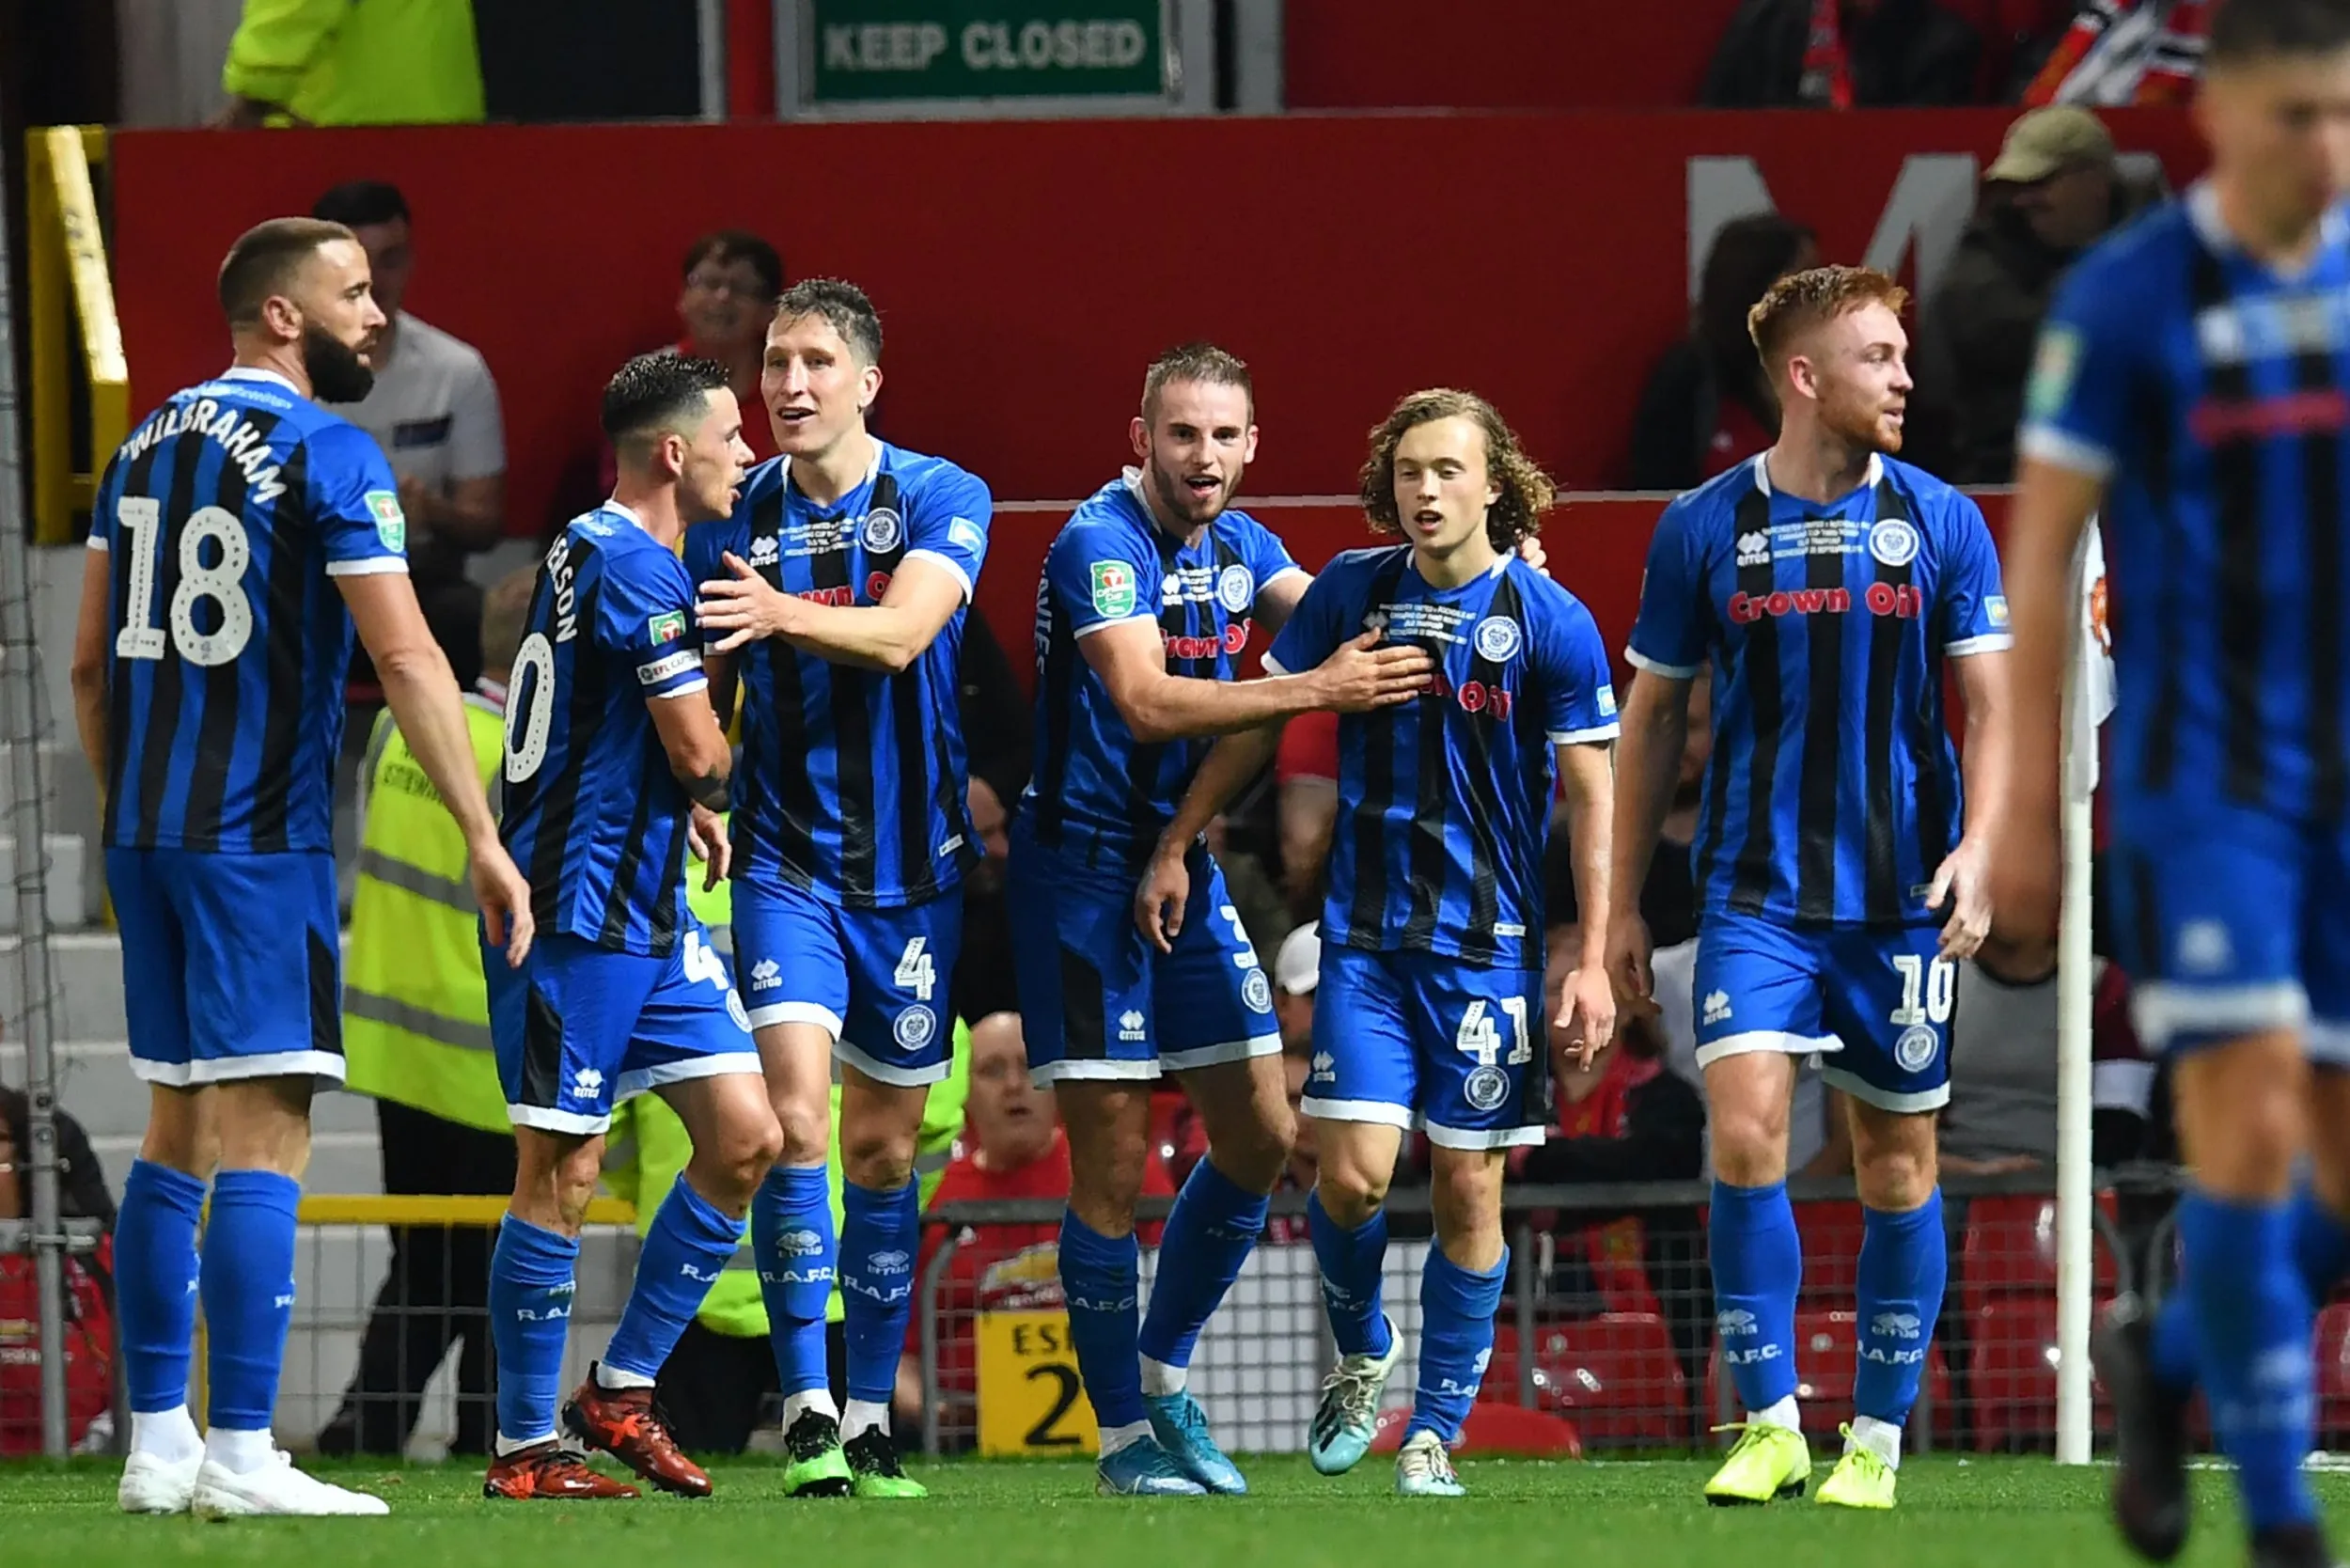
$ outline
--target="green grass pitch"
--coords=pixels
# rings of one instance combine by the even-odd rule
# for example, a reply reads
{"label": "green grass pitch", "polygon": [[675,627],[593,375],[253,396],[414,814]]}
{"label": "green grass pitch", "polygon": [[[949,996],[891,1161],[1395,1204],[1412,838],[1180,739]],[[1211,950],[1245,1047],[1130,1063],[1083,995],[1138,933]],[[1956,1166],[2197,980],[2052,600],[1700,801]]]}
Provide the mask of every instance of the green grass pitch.
{"label": "green grass pitch", "polygon": [[[1461,1501],[1395,1499],[1389,1466],[1376,1455],[1348,1478],[1325,1482],[1296,1458],[1250,1462],[1251,1497],[1145,1502],[1092,1497],[1090,1468],[1074,1464],[967,1462],[921,1465],[915,1472],[933,1489],[929,1502],[793,1501],[781,1495],[779,1468],[752,1461],[716,1468],[717,1497],[698,1503],[661,1497],[610,1504],[487,1503],[472,1466],[396,1469],[330,1465],[321,1472],[389,1499],[390,1519],[199,1522],[122,1517],[113,1510],[114,1469],[102,1464],[0,1468],[0,1563],[89,1568],[174,1568],[186,1563],[245,1568],[769,1568],[791,1563],[956,1568],[982,1562],[1074,1568],[1355,1568],[1579,1564],[1598,1568],[1745,1568],[1888,1563],[1904,1568],[2094,1568],[2129,1562],[2104,1517],[2105,1469],[2060,1469],[2044,1459],[1913,1459],[1903,1471],[1901,1507],[1889,1515],[1852,1515],[1802,1499],[1762,1510],[1711,1510],[1699,1499],[1706,1464],[1467,1461],[1461,1469],[1473,1496]],[[2198,1474],[2198,1532],[2181,1562],[2188,1567],[2243,1562],[2224,1473]],[[2350,1477],[2317,1479],[2329,1506],[2350,1502]]]}

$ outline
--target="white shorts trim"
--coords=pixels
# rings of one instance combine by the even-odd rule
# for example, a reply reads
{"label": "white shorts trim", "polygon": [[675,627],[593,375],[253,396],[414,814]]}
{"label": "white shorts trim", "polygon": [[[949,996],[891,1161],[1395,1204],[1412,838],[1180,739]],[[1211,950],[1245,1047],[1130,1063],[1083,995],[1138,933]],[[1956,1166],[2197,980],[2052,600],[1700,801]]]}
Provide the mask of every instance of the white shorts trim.
{"label": "white shorts trim", "polygon": [[108,552],[110,548],[108,541],[102,535],[94,531],[86,537],[86,548],[103,553]]}
{"label": "white shorts trim", "polygon": [[1098,621],[1074,631],[1073,637],[1081,639],[1115,626],[1139,622],[1149,622],[1155,625],[1158,619],[1154,614],[1136,613],[1118,619]]}
{"label": "white shorts trim", "polygon": [[329,576],[408,573],[408,564],[404,557],[384,556],[328,562],[324,570]]}
{"label": "white shorts trim", "polygon": [[1560,745],[1596,744],[1616,739],[1620,733],[1620,725],[1614,721],[1601,726],[1579,730],[1548,733],[1549,744]]}
{"label": "white shorts trim", "polygon": [[1420,1125],[1420,1118],[1409,1108],[1386,1102],[1360,1100],[1334,1100],[1305,1096],[1300,1103],[1300,1113],[1322,1121],[1361,1122],[1387,1125],[1409,1131]]}
{"label": "white shorts trim", "polygon": [[663,1086],[713,1076],[762,1073],[762,1064],[756,1050],[720,1052],[661,1064],[651,1068],[624,1073],[617,1082],[614,1099],[615,1104]]}
{"label": "white shorts trim", "polygon": [[[2314,1064],[2339,1068],[2350,1068],[2350,1022],[2312,1019],[2307,1026],[2305,1033],[2305,1056]],[[2151,1080],[2152,1064],[2145,1064]],[[2109,1064],[2099,1063],[2100,1068]]]}
{"label": "white shorts trim", "polygon": [[783,1001],[748,1009],[748,1015],[753,1032],[779,1025],[795,1024],[818,1024],[828,1030],[837,1046],[843,1029],[843,1022],[839,1015],[821,1004],[799,1001]]}
{"label": "white shorts trim", "polygon": [[586,1137],[601,1136],[608,1131],[611,1120],[610,1115],[598,1116],[520,1105],[509,1104],[507,1108],[509,1121],[513,1125],[549,1133]]}
{"label": "white shorts trim", "polygon": [[132,1066],[135,1076],[144,1081],[174,1088],[198,1088],[220,1083],[247,1081],[260,1078],[310,1076],[338,1086],[345,1080],[345,1058],[337,1054],[307,1049],[246,1057],[197,1059],[183,1063],[156,1062],[133,1056]]}
{"label": "white shorts trim", "polygon": [[1950,657],[1963,657],[1985,653],[2009,651],[2013,645],[2013,635],[2006,633],[1992,633],[1978,636],[1952,641],[1944,646],[1943,652]]}
{"label": "white shorts trim", "polygon": [[1628,663],[1637,669],[1669,679],[1693,680],[1700,671],[1700,666],[1673,666],[1648,657],[1627,645],[1624,654]]}
{"label": "white shorts trim", "polygon": [[1047,1090],[1058,1081],[1155,1081],[1163,1075],[1159,1060],[1116,1060],[1101,1058],[1067,1059],[1031,1066],[1029,1074],[1032,1087]]}
{"label": "white shorts trim", "polygon": [[1949,1104],[1950,1093],[1948,1083],[1933,1090],[1908,1093],[1884,1090],[1870,1085],[1853,1074],[1832,1066],[1822,1067],[1820,1076],[1824,1083],[1876,1108],[1897,1114],[1924,1114],[1938,1110]]}
{"label": "white shorts trim", "polygon": [[2300,1029],[2309,1024],[2308,995],[2299,983],[2287,980],[2221,988],[2188,989],[2154,980],[2133,990],[2132,1015],[2142,1040],[2151,1046],[2165,1047],[2179,1033],[2247,1034],[2282,1028]]}
{"label": "white shorts trim", "polygon": [[1424,1130],[1431,1144],[1461,1151],[1486,1151],[1541,1145],[1547,1137],[1548,1127],[1540,1125],[1477,1130],[1454,1129],[1434,1122],[1424,1122]]}
{"label": "white shorts trim", "polygon": [[1261,664],[1264,670],[1276,676],[1284,676],[1292,673],[1280,662],[1275,659],[1269,649],[1261,658]]}
{"label": "white shorts trim", "polygon": [[1788,1031],[1756,1030],[1731,1035],[1698,1047],[1694,1058],[1700,1071],[1716,1060],[1741,1055],[1766,1052],[1792,1055],[1809,1055],[1842,1050],[1842,1042],[1833,1037],[1804,1037]]}
{"label": "white shorts trim", "polygon": [[1167,1072],[1186,1072],[1230,1062],[1279,1054],[1282,1048],[1280,1037],[1277,1032],[1181,1052],[1161,1053],[1160,1067]]}
{"label": "white shorts trim", "polygon": [[2046,423],[2029,423],[2022,429],[2017,445],[2017,455],[2065,469],[2097,480],[2108,477],[2114,466],[2114,454],[2095,444]]}
{"label": "white shorts trim", "polygon": [[960,584],[966,604],[974,597],[974,587],[972,578],[960,562],[938,551],[927,549],[913,549],[906,552],[901,557],[901,564],[918,559],[932,563],[947,572]]}
{"label": "white shorts trim", "polygon": [[[2117,1108],[2144,1116],[2150,1108],[2152,1092],[2157,1071],[2156,1063],[2140,1058],[2127,1058],[2092,1061],[2092,1106],[2097,1109]],[[2311,1025],[2311,1055],[2317,1055],[2316,1030],[2326,1026]],[[2344,1030],[2342,1043],[2346,1053],[2350,1053],[2350,1030]]]}
{"label": "white shorts trim", "polygon": [[888,1064],[861,1050],[843,1039],[836,1039],[833,1048],[834,1058],[856,1068],[859,1072],[880,1083],[901,1088],[924,1088],[943,1081],[949,1075],[952,1065],[951,1058],[930,1067],[909,1068]]}

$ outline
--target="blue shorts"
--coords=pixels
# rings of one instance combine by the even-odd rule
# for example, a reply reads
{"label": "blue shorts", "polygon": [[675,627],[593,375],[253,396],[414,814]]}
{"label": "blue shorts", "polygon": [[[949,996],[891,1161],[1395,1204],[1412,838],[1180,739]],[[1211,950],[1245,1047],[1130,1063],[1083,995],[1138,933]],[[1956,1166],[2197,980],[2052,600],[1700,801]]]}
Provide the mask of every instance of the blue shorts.
{"label": "blue shorts", "polygon": [[118,928],[124,970],[126,1017],[133,1072],[146,1080],[178,1088],[271,1076],[306,1075],[335,1085],[345,1077],[340,1026],[340,954],[335,863],[323,853],[224,854],[173,849],[109,849],[104,853],[108,887]]}
{"label": "blue shorts", "polygon": [[2132,981],[2133,1012],[2140,1036],[2153,1047],[2186,1049],[2277,1028],[2304,1029],[2311,1060],[2350,1067],[2350,842],[2341,829],[2309,828],[2234,808],[2198,809],[2191,823],[2165,820],[2165,812],[2117,813],[2107,854],[2116,954]]}
{"label": "blue shorts", "polygon": [[963,895],[961,887],[923,903],[883,909],[843,908],[787,882],[738,879],[732,885],[732,930],[739,977],[755,1030],[791,1022],[821,1025],[832,1034],[836,1057],[884,1085],[921,1087],[946,1079],[951,1068],[953,1027],[946,995],[961,947]]}
{"label": "blue shorts", "polygon": [[1747,916],[1710,911],[1702,918],[1693,978],[1699,1067],[1729,1056],[1760,1051],[1825,1056],[1821,1077],[1832,1087],[1887,1111],[1920,1114],[1949,1103],[1949,1031],[1957,967],[1938,955],[1939,927],[1792,929]]}
{"label": "blue shorts", "polygon": [[686,930],[671,956],[655,957],[613,950],[572,934],[540,932],[521,969],[509,968],[501,950],[484,946],[484,966],[496,1062],[511,1121],[516,1125],[579,1136],[603,1133],[618,1102],[661,1085],[704,1076],[761,1071],[746,1015],[705,932],[697,923]]}
{"label": "blue shorts", "polygon": [[1090,869],[1044,849],[1016,825],[1008,870],[1007,904],[1013,924],[1016,979],[1031,1078],[1040,1088],[1062,1079],[1156,1079],[1162,1074],[1280,1053],[1270,984],[1212,856],[1196,845],[1188,860],[1193,885],[1172,953],[1160,954],[1136,929],[1133,912],[1139,877],[1119,863]]}
{"label": "blue shorts", "polygon": [[1325,943],[1315,996],[1313,1058],[1300,1111],[1316,1119],[1423,1127],[1431,1143],[1449,1148],[1478,1150],[1541,1144],[1546,1136],[1549,1112],[1544,979],[1541,971],[1479,966],[1425,952],[1373,952]]}

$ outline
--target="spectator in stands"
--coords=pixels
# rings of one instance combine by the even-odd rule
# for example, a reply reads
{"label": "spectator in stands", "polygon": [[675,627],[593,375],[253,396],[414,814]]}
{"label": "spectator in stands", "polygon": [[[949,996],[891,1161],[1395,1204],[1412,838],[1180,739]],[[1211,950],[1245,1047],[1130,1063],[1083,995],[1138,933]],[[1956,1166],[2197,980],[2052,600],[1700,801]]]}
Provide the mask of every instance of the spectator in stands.
{"label": "spectator in stands", "polygon": [[[507,1195],[513,1187],[516,1153],[503,1090],[492,1057],[477,912],[467,884],[467,845],[385,712],[367,741],[360,808],[361,841],[342,999],[347,1090],[374,1097],[384,1192],[392,1196]],[[394,1226],[388,1269],[368,1318],[351,1384],[318,1441],[322,1453],[400,1454],[414,1431],[424,1389],[453,1344],[458,1347],[455,1453],[487,1454],[494,1431],[487,1289],[494,1231],[481,1226]],[[483,671],[464,707],[475,760],[486,786],[494,789],[503,751],[506,690],[536,580],[525,570],[503,579],[489,595],[475,662]]]}
{"label": "spectator in stands", "polygon": [[[112,1234],[94,1250],[68,1254],[63,1273],[68,1438],[77,1451],[104,1451],[111,1444],[117,1341],[112,1294]],[[0,1255],[0,1458],[39,1454],[42,1445],[39,1309],[35,1260],[28,1254]],[[96,1219],[111,1233],[117,1210],[89,1140],[77,1120],[59,1109],[55,1123],[61,1214],[68,1219]],[[26,1161],[32,1142],[30,1102],[22,1090],[0,1087],[0,1220],[23,1220],[30,1215],[30,1172]]]}
{"label": "spectator in stands", "polygon": [[1008,855],[1008,812],[1026,786],[1031,758],[1031,706],[1025,698],[1010,662],[982,614],[966,615],[959,664],[960,716],[969,754],[968,810],[984,856],[965,876],[964,941],[950,982],[950,1008],[956,1015],[971,1025],[996,1011],[1016,1011],[1010,926],[1002,891]]}
{"label": "spectator in stands", "polygon": [[1700,101],[1706,107],[1896,107],[1965,104],[1976,101],[1981,40],[1974,27],[1931,0],[1747,0],[1734,15],[1710,65]]}
{"label": "spectator in stands", "polygon": [[2191,100],[2202,59],[2212,0],[2086,0],[2076,8],[2071,24],[2020,99],[2024,104],[2183,105]]}
{"label": "spectator in stands", "polygon": [[1632,441],[1630,484],[1637,490],[1683,491],[1696,486],[1765,448],[1776,439],[1779,416],[1774,394],[1747,331],[1747,312],[1775,280],[1819,263],[1813,230],[1773,211],[1733,218],[1716,233],[1705,258],[1690,333],[1664,353],[1651,371],[1637,408]]}
{"label": "spectator in stands", "polygon": [[1979,205],[1944,275],[1929,317],[1950,407],[1953,452],[1945,473],[1954,483],[2004,484],[2013,480],[2014,434],[2040,326],[2059,278],[2079,254],[2122,220],[2132,201],[2117,166],[2115,144],[2096,117],[2080,108],[2054,107],[2028,111],[2008,128],[2000,152],[1985,172]]}
{"label": "spectator in stands", "polygon": [[1282,891],[1293,918],[1311,922],[1318,916],[1325,892],[1326,870],[1337,814],[1338,714],[1318,711],[1294,716],[1283,729],[1274,766]]}
{"label": "spectator in stands", "polygon": [[[939,1294],[939,1388],[948,1405],[967,1407],[977,1389],[972,1347],[973,1319],[978,1311],[1058,1307],[1063,1302],[1058,1263],[1058,1209],[1071,1190],[1070,1152],[1050,1094],[1036,1088],[1029,1078],[1020,1015],[1009,1011],[988,1015],[972,1027],[966,1140],[946,1170],[931,1204],[1024,1199],[1057,1205],[1050,1219],[963,1228]],[[1172,1197],[1175,1187],[1155,1150],[1147,1156],[1142,1189],[1145,1196]],[[945,1237],[941,1227],[926,1227],[916,1279],[927,1278],[930,1261]],[[1138,1227],[1146,1245],[1155,1245],[1157,1225]],[[969,1430],[951,1410],[948,1426]]]}
{"label": "spectator in stands", "polygon": [[[313,216],[350,227],[368,254],[376,298],[388,319],[370,355],[375,382],[366,400],[337,411],[377,439],[393,467],[409,529],[406,543],[411,576],[426,618],[462,685],[479,677],[481,590],[465,576],[466,557],[498,543],[504,532],[506,453],[498,391],[478,351],[402,308],[415,263],[413,223],[403,195],[389,182],[358,180],[335,186],[314,203]],[[357,655],[354,679],[371,684],[363,651]]]}
{"label": "spectator in stands", "polygon": [[471,0],[246,0],[223,68],[222,85],[230,101],[213,123],[226,128],[290,125],[337,126],[478,122],[484,118],[484,91]]}

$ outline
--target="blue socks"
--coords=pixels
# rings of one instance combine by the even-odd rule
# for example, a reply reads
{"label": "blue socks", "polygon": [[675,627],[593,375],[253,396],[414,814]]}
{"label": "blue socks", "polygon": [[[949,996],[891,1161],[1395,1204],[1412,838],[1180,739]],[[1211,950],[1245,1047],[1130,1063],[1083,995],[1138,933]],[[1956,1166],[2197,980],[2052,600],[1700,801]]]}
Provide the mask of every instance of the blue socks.
{"label": "blue socks", "polygon": [[171,1168],[141,1159],[133,1162],[125,1180],[115,1236],[118,1306],[130,1410],[142,1415],[169,1411],[187,1403],[198,1281],[197,1236],[207,1187],[205,1182]]}
{"label": "blue socks", "polygon": [[1419,1358],[1413,1411],[1406,1429],[1405,1441],[1419,1431],[1431,1432],[1449,1446],[1458,1441],[1492,1354],[1495,1321],[1508,1273],[1510,1254],[1506,1246],[1496,1265],[1481,1274],[1462,1269],[1446,1256],[1441,1245],[1430,1246],[1422,1276]]}
{"label": "blue socks", "polygon": [[920,1199],[916,1183],[910,1179],[895,1189],[878,1191],[844,1182],[839,1254],[839,1278],[843,1295],[847,1398],[870,1403],[886,1408],[892,1400],[913,1306],[914,1266],[919,1245]]}
{"label": "blue socks", "polygon": [[1215,1168],[1212,1155],[1198,1161],[1186,1180],[1165,1225],[1152,1298],[1137,1340],[1141,1355],[1169,1368],[1187,1368],[1200,1332],[1242,1270],[1267,1221],[1268,1198],[1241,1189]]}
{"label": "blue socks", "polygon": [[1093,1231],[1073,1211],[1065,1213],[1059,1238],[1058,1262],[1073,1348],[1086,1391],[1104,1434],[1148,1420],[1141,1393],[1137,1321],[1138,1247],[1134,1234],[1110,1239]]}
{"label": "blue socks", "polygon": [[2313,1369],[2309,1346],[2314,1311],[2295,1256],[2295,1215],[2289,1203],[2238,1203],[2192,1189],[2179,1201],[2178,1221],[2186,1262],[2184,1288],[2196,1328],[2197,1364],[2221,1449],[2235,1464],[2248,1524],[2253,1531],[2317,1521],[2316,1501],[2300,1470],[2314,1435]]}
{"label": "blue socks", "polygon": [[[2295,1266],[2313,1309],[2320,1307],[2350,1270],[2350,1223],[2330,1210],[2306,1183],[2296,1188],[2290,1204],[2291,1248]],[[2164,1386],[2183,1395],[2199,1383],[2194,1322],[2187,1293],[2182,1280],[2164,1298],[2151,1325],[2154,1375]]]}
{"label": "blue socks", "polygon": [[601,1366],[650,1382],[656,1380],[671,1351],[741,1243],[744,1227],[709,1203],[680,1174],[659,1208],[642,1244],[632,1290]]}
{"label": "blue socks", "polygon": [[1896,1426],[1904,1424],[1917,1397],[1931,1339],[1941,1310],[1947,1278],[1947,1246],[1941,1196],[1937,1186],[1921,1207],[1904,1214],[1864,1208],[1864,1232],[1857,1262],[1856,1292],[1858,1358],[1855,1393],[1856,1415]]}
{"label": "blue socks", "polygon": [[554,1436],[563,1359],[573,1298],[578,1242],[509,1214],[502,1221],[491,1265],[488,1304],[496,1366],[496,1406],[499,1438],[506,1450]]}
{"label": "blue socks", "polygon": [[1783,1182],[1763,1187],[1740,1187],[1715,1182],[1708,1230],[1720,1342],[1744,1410],[1753,1416],[1794,1395],[1794,1317],[1801,1278],[1801,1247]]}
{"label": "blue socks", "polygon": [[267,1432],[271,1427],[294,1294],[293,1279],[299,1183],[276,1172],[234,1168],[216,1173],[201,1258],[200,1293],[209,1334],[208,1426],[240,1432]]}
{"label": "blue socks", "polygon": [[837,1247],[825,1168],[777,1168],[767,1175],[752,1204],[751,1233],[762,1295],[769,1318],[771,1342],[784,1396],[829,1389],[826,1352],[826,1316],[836,1276]]}
{"label": "blue socks", "polygon": [[1308,1198],[1307,1212],[1310,1240],[1318,1261],[1326,1316],[1340,1355],[1385,1356],[1390,1347],[1391,1338],[1382,1305],[1382,1270],[1388,1234],[1387,1215],[1382,1207],[1355,1231],[1345,1230],[1324,1210],[1317,1191]]}

